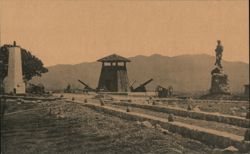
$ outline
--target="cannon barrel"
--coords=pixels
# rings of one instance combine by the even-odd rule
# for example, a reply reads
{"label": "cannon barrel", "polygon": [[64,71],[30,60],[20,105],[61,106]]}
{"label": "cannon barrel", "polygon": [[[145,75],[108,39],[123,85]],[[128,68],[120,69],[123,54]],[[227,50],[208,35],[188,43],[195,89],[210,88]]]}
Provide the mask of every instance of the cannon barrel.
{"label": "cannon barrel", "polygon": [[82,84],[86,87],[86,88],[91,90],[94,91],[96,90],[92,88],[91,87],[82,81],[81,80],[77,80]]}
{"label": "cannon barrel", "polygon": [[134,92],[146,92],[146,90],[145,85],[149,84],[153,79],[152,78],[148,80],[139,86],[134,89],[132,88],[134,87],[131,87],[131,91]]}
{"label": "cannon barrel", "polygon": [[148,84],[154,80],[152,78],[148,80],[139,86],[140,88],[140,86],[144,86]]}
{"label": "cannon barrel", "polygon": [[80,80],[78,80],[80,83],[87,87],[89,87],[87,84]]}

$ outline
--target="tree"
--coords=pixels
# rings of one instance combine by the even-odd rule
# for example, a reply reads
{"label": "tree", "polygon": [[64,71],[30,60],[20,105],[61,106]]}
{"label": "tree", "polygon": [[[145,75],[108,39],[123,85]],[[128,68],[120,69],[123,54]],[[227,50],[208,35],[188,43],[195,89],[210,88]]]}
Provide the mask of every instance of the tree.
{"label": "tree", "polygon": [[[28,81],[32,79],[32,77],[36,76],[40,76],[44,73],[48,72],[48,69],[44,67],[42,61],[38,58],[25,49],[21,48],[21,55],[22,63],[23,77],[24,81]],[[10,45],[6,45],[6,44],[0,47],[0,81],[2,82],[5,77],[7,76],[8,68],[8,57],[9,53],[8,48],[12,46]]]}

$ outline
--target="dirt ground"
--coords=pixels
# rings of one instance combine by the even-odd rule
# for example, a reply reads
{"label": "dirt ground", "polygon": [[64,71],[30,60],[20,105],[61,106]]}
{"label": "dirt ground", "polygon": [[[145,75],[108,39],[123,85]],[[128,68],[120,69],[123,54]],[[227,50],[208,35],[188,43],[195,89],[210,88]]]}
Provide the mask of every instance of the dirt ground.
{"label": "dirt ground", "polygon": [[125,120],[102,113],[96,112],[90,109],[75,103],[68,103],[64,101],[42,102],[31,101],[20,104],[15,101],[8,100],[7,102],[8,106],[4,118],[1,116],[1,148],[3,154],[25,154],[44,153],[50,154],[63,153],[67,154],[84,153],[153,153],[188,153],[193,154],[210,153],[221,153],[220,150],[214,148],[201,143],[197,141],[186,138],[176,134],[169,133],[165,134],[153,128],[147,128],[134,122]]}

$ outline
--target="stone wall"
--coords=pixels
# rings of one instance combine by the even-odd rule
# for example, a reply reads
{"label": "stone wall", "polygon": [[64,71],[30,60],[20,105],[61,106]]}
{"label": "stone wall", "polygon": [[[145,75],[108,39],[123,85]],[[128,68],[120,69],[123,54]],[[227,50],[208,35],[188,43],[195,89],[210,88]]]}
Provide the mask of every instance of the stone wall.
{"label": "stone wall", "polygon": [[249,126],[250,120],[248,119],[243,118],[234,116],[226,115],[219,115],[211,113],[202,112],[192,111],[188,111],[183,109],[179,109],[171,107],[157,106],[144,104],[140,104],[123,102],[124,103],[113,103],[116,104],[127,106],[138,107],[146,109],[153,110],[159,112],[170,113],[179,116],[188,117],[196,119],[206,120],[209,121],[214,121],[229,124],[242,127],[248,128]]}
{"label": "stone wall", "polygon": [[127,112],[120,109],[115,109],[111,107],[103,106],[88,103],[82,104],[84,103],[78,102],[80,103],[84,106],[91,108],[99,112],[102,112],[115,116],[125,119],[133,121],[149,121],[152,125],[159,124],[162,128],[166,129],[171,132],[181,134],[182,136],[201,141],[207,144],[222,148],[227,148],[225,147],[233,146],[237,148],[242,152],[246,152],[250,151],[250,142],[245,141],[244,142],[243,137],[227,133],[209,129],[182,123],[178,122],[168,122],[167,119],[160,118],[143,114],[132,112]]}

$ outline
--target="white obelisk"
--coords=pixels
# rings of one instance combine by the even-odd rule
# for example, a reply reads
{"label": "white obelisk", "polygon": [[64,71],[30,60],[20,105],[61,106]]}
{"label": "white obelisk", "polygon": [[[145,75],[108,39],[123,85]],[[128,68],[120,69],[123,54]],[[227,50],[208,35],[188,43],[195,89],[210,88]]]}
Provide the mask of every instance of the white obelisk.
{"label": "white obelisk", "polygon": [[4,89],[5,93],[22,94],[26,93],[25,92],[25,84],[23,80],[22,69],[21,53],[21,49],[18,45],[17,47],[15,40],[13,46],[9,47],[9,54],[8,69],[8,73],[5,79],[4,80]]}

